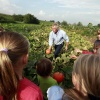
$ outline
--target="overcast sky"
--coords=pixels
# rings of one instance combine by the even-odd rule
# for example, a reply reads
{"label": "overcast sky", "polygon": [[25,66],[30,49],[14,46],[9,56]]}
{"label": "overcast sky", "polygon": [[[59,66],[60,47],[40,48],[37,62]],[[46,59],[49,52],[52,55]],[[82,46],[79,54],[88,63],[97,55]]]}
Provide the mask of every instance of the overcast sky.
{"label": "overcast sky", "polygon": [[14,14],[25,14],[29,13],[37,17],[38,19],[43,20],[53,20],[62,22],[63,21],[67,21],[67,22],[72,24],[75,23],[82,22],[83,25],[87,25],[89,23],[93,23],[91,24],[96,25],[100,23],[100,0],[0,0],[0,13],[11,14],[11,15]]}

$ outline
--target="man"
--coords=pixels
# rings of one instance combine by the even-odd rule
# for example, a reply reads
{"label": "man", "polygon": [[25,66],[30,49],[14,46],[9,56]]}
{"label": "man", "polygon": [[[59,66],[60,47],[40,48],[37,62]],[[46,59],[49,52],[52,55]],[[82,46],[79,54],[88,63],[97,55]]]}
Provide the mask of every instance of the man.
{"label": "man", "polygon": [[54,44],[55,51],[54,54],[55,58],[59,56],[58,55],[60,52],[64,44],[64,39],[66,42],[65,50],[66,49],[67,50],[68,49],[68,45],[69,39],[65,31],[64,31],[60,29],[58,24],[56,23],[55,22],[52,26],[52,30],[49,35],[49,50],[53,49],[52,48],[53,42]]}

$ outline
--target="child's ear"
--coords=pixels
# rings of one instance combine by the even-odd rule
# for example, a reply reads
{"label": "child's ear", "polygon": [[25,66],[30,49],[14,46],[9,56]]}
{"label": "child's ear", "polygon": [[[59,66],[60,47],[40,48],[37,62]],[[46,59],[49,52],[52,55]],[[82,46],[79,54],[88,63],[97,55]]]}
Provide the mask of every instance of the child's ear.
{"label": "child's ear", "polygon": [[79,80],[78,75],[72,73],[72,81],[74,86],[78,91],[79,89]]}
{"label": "child's ear", "polygon": [[23,64],[27,64],[28,60],[28,54],[27,54],[23,56]]}

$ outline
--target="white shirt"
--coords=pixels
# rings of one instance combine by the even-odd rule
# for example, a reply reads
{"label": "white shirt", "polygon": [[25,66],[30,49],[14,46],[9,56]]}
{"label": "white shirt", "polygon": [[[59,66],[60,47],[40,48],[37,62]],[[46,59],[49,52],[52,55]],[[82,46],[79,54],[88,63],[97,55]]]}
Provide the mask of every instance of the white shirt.
{"label": "white shirt", "polygon": [[64,93],[64,91],[60,86],[54,85],[55,86],[50,86],[52,87],[48,88],[47,92],[47,96],[48,100],[62,100],[62,97]]}
{"label": "white shirt", "polygon": [[69,39],[65,31],[59,29],[57,33],[56,34],[52,31],[50,32],[49,37],[49,46],[52,46],[54,42],[55,45],[59,45],[63,43],[65,39],[66,42],[69,42]]}

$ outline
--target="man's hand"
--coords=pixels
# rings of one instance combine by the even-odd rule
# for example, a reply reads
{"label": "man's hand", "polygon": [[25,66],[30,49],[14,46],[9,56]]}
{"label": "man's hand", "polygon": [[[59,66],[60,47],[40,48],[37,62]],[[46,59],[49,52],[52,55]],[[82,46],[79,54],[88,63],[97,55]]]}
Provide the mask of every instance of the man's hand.
{"label": "man's hand", "polygon": [[77,53],[81,53],[83,52],[79,49],[77,48],[76,47],[74,51]]}
{"label": "man's hand", "polygon": [[68,48],[68,47],[67,45],[65,48],[66,52]]}
{"label": "man's hand", "polygon": [[68,44],[70,43],[66,42],[66,46],[65,48],[66,52],[68,48]]}
{"label": "man's hand", "polygon": [[52,45],[51,47],[50,45],[48,49],[51,51],[52,49]]}
{"label": "man's hand", "polygon": [[69,58],[73,59],[77,59],[77,56],[73,54],[69,56],[71,57]]}

